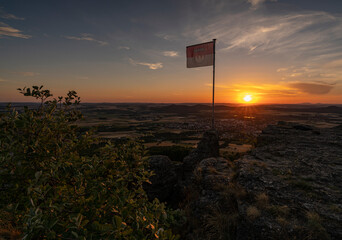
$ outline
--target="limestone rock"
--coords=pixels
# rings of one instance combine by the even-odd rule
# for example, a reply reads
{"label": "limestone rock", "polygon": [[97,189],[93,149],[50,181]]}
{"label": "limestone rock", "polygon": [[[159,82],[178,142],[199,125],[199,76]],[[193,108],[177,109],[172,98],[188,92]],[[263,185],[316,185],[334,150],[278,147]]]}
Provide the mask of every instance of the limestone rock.
{"label": "limestone rock", "polygon": [[[282,122],[277,125],[268,126],[262,133],[258,140],[258,145],[250,154],[245,156],[237,162],[239,170],[237,181],[247,192],[250,199],[238,202],[240,216],[245,220],[238,226],[237,239],[342,239],[342,132],[340,128],[322,129],[295,123]],[[260,206],[258,196],[268,197],[268,203]],[[251,210],[254,206],[259,212],[259,216],[251,216]]]}
{"label": "limestone rock", "polygon": [[197,148],[191,151],[189,155],[185,157],[183,161],[183,165],[184,175],[185,179],[188,179],[191,175],[197,164],[202,160],[206,158],[213,157],[218,157],[219,155],[219,140],[218,133],[215,131],[208,131],[204,133],[203,137],[199,143],[198,142]]}
{"label": "limestone rock", "polygon": [[187,239],[194,239],[198,240],[211,239],[219,239],[223,236],[231,236],[235,227],[230,220],[237,211],[237,204],[231,193],[229,191],[229,183],[232,181],[233,173],[231,166],[227,160],[221,157],[214,158],[213,157],[202,160],[195,169],[192,179],[192,184],[190,190],[191,200],[188,207],[191,213],[191,217],[189,220],[189,226]]}
{"label": "limestone rock", "polygon": [[151,169],[155,174],[150,178],[151,184],[144,184],[144,189],[145,189],[150,200],[157,198],[161,201],[166,202],[170,202],[175,197],[173,196],[176,192],[177,184],[178,180],[174,165],[173,165],[171,160],[167,156],[159,155],[154,155],[149,158],[150,171]]}

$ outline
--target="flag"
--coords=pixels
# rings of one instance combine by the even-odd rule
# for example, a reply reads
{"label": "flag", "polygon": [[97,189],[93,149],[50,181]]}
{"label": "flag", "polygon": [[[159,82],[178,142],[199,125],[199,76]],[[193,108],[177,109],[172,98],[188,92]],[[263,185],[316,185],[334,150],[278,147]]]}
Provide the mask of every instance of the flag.
{"label": "flag", "polygon": [[214,53],[214,42],[206,42],[208,43],[203,43],[190,46],[186,46],[187,62],[187,68],[201,67],[205,66],[209,66],[213,65]]}

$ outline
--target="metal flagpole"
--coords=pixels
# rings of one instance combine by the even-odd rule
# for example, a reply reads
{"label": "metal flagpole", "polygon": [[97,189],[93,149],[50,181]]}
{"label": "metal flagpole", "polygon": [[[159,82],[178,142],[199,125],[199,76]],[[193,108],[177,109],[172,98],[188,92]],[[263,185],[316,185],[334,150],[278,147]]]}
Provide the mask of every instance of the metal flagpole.
{"label": "metal flagpole", "polygon": [[214,107],[214,102],[215,86],[215,49],[216,39],[213,39],[213,85],[212,102],[212,127],[213,131],[215,128],[215,124]]}

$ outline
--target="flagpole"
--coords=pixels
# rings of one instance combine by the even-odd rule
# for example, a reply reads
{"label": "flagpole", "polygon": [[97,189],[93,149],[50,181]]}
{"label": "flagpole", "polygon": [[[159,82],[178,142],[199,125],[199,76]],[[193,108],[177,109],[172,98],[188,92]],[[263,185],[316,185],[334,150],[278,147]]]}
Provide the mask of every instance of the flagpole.
{"label": "flagpole", "polygon": [[214,103],[215,87],[215,49],[216,39],[213,39],[213,84],[212,101],[212,130],[216,129],[215,128],[215,124],[214,107]]}

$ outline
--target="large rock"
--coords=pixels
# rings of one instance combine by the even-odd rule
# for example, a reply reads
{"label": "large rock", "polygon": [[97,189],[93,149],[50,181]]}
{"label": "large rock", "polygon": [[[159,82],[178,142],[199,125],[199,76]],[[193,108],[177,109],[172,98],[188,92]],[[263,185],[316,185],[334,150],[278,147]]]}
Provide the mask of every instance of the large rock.
{"label": "large rock", "polygon": [[174,196],[177,192],[177,186],[178,178],[176,173],[175,168],[168,156],[158,155],[150,156],[149,161],[150,170],[154,171],[154,175],[150,178],[151,184],[144,184],[144,189],[145,189],[150,200],[157,198],[161,201],[170,203],[174,201],[175,198],[178,198],[178,196]]}
{"label": "large rock", "polygon": [[238,201],[239,214],[243,220],[238,226],[237,239],[342,239],[342,133],[341,129],[320,129],[310,126],[293,123],[282,122],[277,125],[268,126],[259,137],[257,147],[248,155],[238,161],[239,172],[237,182],[246,190],[249,198]]}
{"label": "large rock", "polygon": [[219,155],[219,140],[218,133],[215,131],[208,131],[203,134],[203,138],[201,140],[198,144],[196,149],[192,150],[189,155],[184,158],[183,163],[184,178],[188,179],[190,178],[193,171],[198,163],[202,160],[206,158],[213,157],[218,157]]}

